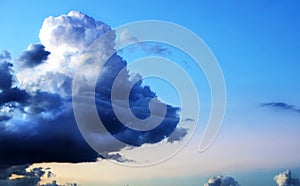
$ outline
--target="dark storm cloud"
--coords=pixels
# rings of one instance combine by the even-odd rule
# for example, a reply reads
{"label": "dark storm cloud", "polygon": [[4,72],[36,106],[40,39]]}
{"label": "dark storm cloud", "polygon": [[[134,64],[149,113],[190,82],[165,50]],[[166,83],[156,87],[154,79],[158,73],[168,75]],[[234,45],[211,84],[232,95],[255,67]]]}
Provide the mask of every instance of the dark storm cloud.
{"label": "dark storm cloud", "polygon": [[[28,172],[25,169],[29,167],[29,165],[21,165],[19,166],[12,166],[5,169],[1,169],[0,172],[0,185],[13,186],[34,186],[38,184],[41,180],[41,178],[45,173],[45,171],[41,168],[35,168]],[[12,174],[14,174],[22,177],[14,179],[9,179]]]}
{"label": "dark storm cloud", "polygon": [[[18,88],[8,87],[0,92],[0,108],[5,109],[10,111],[0,113],[0,164],[2,167],[9,167],[13,165],[18,165],[45,162],[95,162],[98,156],[89,146],[80,134],[75,121],[71,107],[71,98],[63,98],[57,94],[46,92],[37,91],[32,94]],[[11,78],[2,79],[2,82],[11,81]],[[17,115],[26,115],[25,119]],[[0,74],[6,73],[1,69]]]}
{"label": "dark storm cloud", "polygon": [[[113,110],[111,99],[111,95],[112,85],[116,77],[121,69],[127,65],[126,61],[124,61],[118,56],[114,54],[108,61],[105,65],[99,78],[97,84],[96,89],[98,97],[95,98],[101,103],[105,102],[107,104],[97,104],[98,113],[107,130],[116,138],[121,141],[127,144],[135,146],[140,146],[146,143],[153,144],[159,142],[168,137],[175,131],[177,135],[168,141],[173,143],[173,140],[178,139],[186,135],[185,129],[179,130],[176,131],[177,125],[179,121],[179,115],[178,117],[179,108],[173,107],[167,104],[167,112],[162,122],[155,128],[151,130],[145,131],[141,131],[132,129],[127,127],[118,120]],[[137,117],[142,119],[146,118],[150,116],[149,105],[151,99],[156,97],[156,94],[147,86],[142,86],[142,82],[140,81],[135,84],[131,90],[129,98],[129,103],[132,111]],[[123,86],[130,83],[129,77],[130,78],[129,74],[124,74],[124,81],[122,85]]]}
{"label": "dark storm cloud", "polygon": [[298,109],[295,105],[291,105],[283,102],[272,102],[268,103],[264,103],[260,105],[264,107],[269,107],[278,109],[288,111],[295,112],[300,114],[300,109]]}
{"label": "dark storm cloud", "polygon": [[[32,94],[17,88],[12,88],[0,93],[0,105],[7,107],[7,102],[16,105],[10,109],[21,111],[27,115],[26,119],[19,118],[7,115],[2,116],[4,122],[6,122],[6,127],[0,127],[0,165],[7,166],[45,162],[69,162],[73,163],[84,162],[93,162],[97,160],[98,155],[85,141],[78,130],[71,106],[71,99],[67,97],[64,98],[57,94],[38,91]],[[102,120],[106,127],[113,136],[129,145],[140,146],[146,143],[154,144],[166,138],[171,142],[181,140],[187,133],[186,129],[176,128],[179,120],[178,113],[178,109],[167,104],[167,113],[162,123],[157,127],[149,131],[138,131],[125,127],[115,116],[110,100],[110,94],[112,82],[120,69],[126,65],[126,62],[121,60],[120,56],[114,56],[113,60],[109,61],[105,67],[105,73],[100,78],[97,85],[97,101],[98,112]],[[148,87],[143,87],[140,82],[134,86],[131,92],[130,99],[130,103],[133,112],[137,117],[144,118],[150,114],[149,107],[150,100],[156,96]],[[129,161],[115,153],[105,157],[120,161]],[[105,152],[112,152],[120,150],[126,146],[120,147],[112,147]],[[128,78],[125,82],[130,80]]]}
{"label": "dark storm cloud", "polygon": [[[11,87],[12,76],[10,70],[8,78],[3,78],[1,83],[5,88],[1,90],[0,97],[0,109],[4,111],[0,116],[0,165],[5,168],[17,165],[47,162],[67,162],[71,163],[88,162],[95,162],[99,156],[87,143],[82,136],[78,128],[73,114],[70,87],[72,81],[71,77],[64,74],[60,74],[60,70],[54,71],[45,68],[43,72],[43,78],[38,78],[33,81],[41,81],[36,84],[29,84],[25,87]],[[144,144],[153,144],[169,138],[169,142],[180,140],[187,134],[186,129],[178,128],[179,116],[179,108],[167,105],[167,113],[161,124],[157,127],[148,131],[142,131],[134,130],[125,126],[117,119],[112,107],[111,98],[111,92],[112,84],[116,76],[123,67],[126,67],[127,63],[120,57],[115,54],[104,67],[104,71],[98,80],[96,88],[96,100],[98,113],[110,134],[120,141],[124,142],[124,146],[115,146],[108,141],[105,141],[107,148],[103,153],[108,153],[108,158],[123,161],[127,160],[121,156],[118,151],[128,146],[140,146]],[[95,28],[95,20],[79,12],[70,12],[67,16],[63,16],[63,19],[48,18],[46,24],[54,24],[52,28],[58,28],[62,23],[66,29],[72,27],[67,34],[60,35],[58,42],[52,41],[57,45],[62,45],[67,50],[68,46],[72,46],[72,50],[78,46],[77,39],[77,33],[81,33],[88,28]],[[148,86],[142,86],[142,80],[135,85],[131,91],[129,102],[133,113],[140,118],[146,118],[150,115],[149,106],[151,98],[156,98],[156,94]],[[31,46],[28,51],[23,52],[17,62],[20,67],[29,67],[21,70],[31,72],[25,76],[40,77],[34,75],[36,66],[44,62],[50,53],[46,51],[43,45],[37,44]],[[104,25],[103,29],[98,25],[93,32],[89,31],[89,38],[97,38],[109,28]],[[131,77],[128,72],[124,77],[122,85],[129,86]],[[62,62],[64,68],[68,69],[74,67],[68,60]],[[7,73],[7,69],[11,69],[11,64],[10,66],[0,69],[0,74]],[[86,46],[85,39],[78,35],[82,46]],[[57,91],[58,84],[61,89],[66,89],[63,94]],[[51,40],[55,40],[58,33],[55,32]],[[3,53],[2,58],[9,57],[9,54]],[[155,52],[161,52],[165,51],[163,48]],[[78,31],[76,24],[82,27]],[[98,135],[102,137],[102,132]],[[62,55],[71,55],[67,53]],[[48,84],[48,80],[52,82]]]}
{"label": "dark storm cloud", "polygon": [[19,58],[20,67],[25,68],[29,68],[37,66],[41,64],[46,60],[47,60],[48,56],[50,53],[50,52],[45,50],[45,47],[41,44],[32,44],[29,49],[29,50],[23,52]]}
{"label": "dark storm cloud", "polygon": [[[74,186],[78,185],[76,183],[60,185],[57,184],[56,180],[54,180],[54,174],[50,171],[50,168],[43,169],[42,167],[37,167],[27,171],[25,170],[30,167],[27,163],[26,165],[21,165],[8,167],[3,169],[0,169],[0,185],[11,186]],[[49,179],[53,180],[51,183],[44,184],[40,184],[40,180],[41,181],[43,176],[45,176]],[[9,178],[13,175],[17,175],[19,177],[15,178]]]}
{"label": "dark storm cloud", "polygon": [[4,105],[6,103],[19,103],[24,104],[30,97],[30,96],[25,90],[21,90],[18,88],[11,88],[7,90],[3,90],[0,94],[0,106]]}
{"label": "dark storm cloud", "polygon": [[75,122],[72,111],[65,111],[54,119],[50,118],[50,119],[40,116],[37,118],[33,118],[28,122],[17,120],[13,122],[13,118],[9,121],[12,126],[0,131],[0,165],[8,167],[12,165],[16,165],[46,162],[68,162],[72,163],[85,162],[93,162],[97,160],[98,155],[85,141],[80,134]]}
{"label": "dark storm cloud", "polygon": [[9,53],[6,51],[2,51],[4,52],[0,53],[0,90],[5,90],[9,89],[12,85],[13,80],[12,79],[12,64],[10,62],[11,58]]}

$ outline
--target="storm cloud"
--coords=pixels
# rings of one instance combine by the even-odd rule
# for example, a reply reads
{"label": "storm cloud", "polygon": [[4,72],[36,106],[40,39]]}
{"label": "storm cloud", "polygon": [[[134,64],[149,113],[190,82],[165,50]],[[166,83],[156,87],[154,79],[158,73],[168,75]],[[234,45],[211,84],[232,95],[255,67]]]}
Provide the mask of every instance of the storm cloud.
{"label": "storm cloud", "polygon": [[[25,169],[29,169],[29,165],[27,163],[26,165],[12,166],[4,169],[0,169],[0,185],[11,186],[33,186],[37,185],[42,186],[74,186],[78,185],[75,183],[69,184],[59,185],[55,179],[54,181],[54,174],[50,171],[50,167],[45,169],[41,167],[38,167],[27,170]],[[40,184],[40,182],[43,178],[44,177],[48,177],[46,178],[51,179],[53,180],[49,183],[44,184]]]}
{"label": "storm cloud", "polygon": [[[49,17],[44,20],[40,33],[41,44],[31,45],[27,51],[23,52],[16,62],[17,68],[10,61],[10,55],[6,52],[1,55],[0,73],[4,78],[0,85],[1,90],[0,95],[0,164],[3,169],[18,165],[46,162],[67,162],[71,163],[86,162],[95,162],[99,156],[87,143],[79,131],[73,114],[71,88],[73,78],[86,48],[95,40],[111,29],[109,26],[80,12],[72,11],[68,14],[56,17]],[[107,154],[107,157],[119,161],[129,161],[117,152],[126,147],[138,147],[144,144],[155,144],[165,139],[169,142],[179,141],[187,134],[187,130],[177,127],[179,120],[179,109],[170,105],[166,105],[167,111],[165,118],[159,126],[149,131],[137,131],[124,126],[116,117],[113,110],[111,100],[111,89],[113,81],[120,70],[128,63],[115,53],[106,64],[96,86],[96,101],[98,113],[110,133],[105,135],[102,131],[94,135],[97,143],[106,143],[102,154]],[[150,115],[149,106],[150,100],[157,97],[150,87],[142,85],[142,80],[132,88],[129,101],[133,112],[138,118],[146,118]],[[125,142],[125,145],[117,146],[112,141],[106,140],[106,135],[112,135],[116,139]],[[102,56],[114,47],[114,40],[108,41],[106,46],[101,52]],[[132,76],[127,72],[121,85],[126,86],[130,85]],[[18,82],[15,87],[12,82],[14,77],[11,69],[15,69]],[[86,113],[87,122],[93,122]],[[22,62],[21,69],[17,66]]]}

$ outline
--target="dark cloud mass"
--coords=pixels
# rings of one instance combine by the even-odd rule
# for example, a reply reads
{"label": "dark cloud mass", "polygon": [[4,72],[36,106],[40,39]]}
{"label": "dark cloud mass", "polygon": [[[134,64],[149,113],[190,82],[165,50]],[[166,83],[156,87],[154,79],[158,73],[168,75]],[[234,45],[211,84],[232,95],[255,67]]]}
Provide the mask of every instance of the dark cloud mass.
{"label": "dark cloud mass", "polygon": [[[95,39],[111,28],[81,13],[72,11],[67,15],[60,16],[56,18],[51,17],[44,20],[42,39],[44,45],[40,44],[31,45],[27,51],[23,52],[17,61],[18,68],[22,73],[16,72],[20,85],[14,87],[12,80],[14,75],[11,70],[14,66],[9,62],[10,54],[4,51],[0,56],[0,91],[0,168],[3,182],[7,181],[3,170],[7,170],[13,166],[18,165],[46,162],[68,162],[72,163],[85,162],[95,162],[99,156],[87,143],[82,136],[76,124],[72,108],[71,86],[72,78],[76,65],[73,59],[80,59],[81,47],[87,46]],[[130,146],[140,146],[146,143],[154,144],[168,138],[169,142],[180,141],[187,133],[186,129],[178,128],[177,126],[179,119],[178,113],[179,109],[167,104],[167,114],[161,125],[149,131],[138,131],[127,128],[117,120],[112,108],[110,92],[113,81],[118,72],[128,64],[119,56],[115,54],[104,68],[105,72],[98,80],[96,90],[96,102],[99,115],[112,135]],[[140,118],[145,118],[150,115],[149,106],[149,101],[156,96],[149,87],[143,87],[141,81],[133,87],[130,96],[130,104],[135,115]],[[117,152],[127,146],[112,146],[109,141],[105,141],[107,148],[103,153],[107,153],[107,157],[119,161],[132,161],[124,158]],[[57,60],[49,61],[48,56],[55,52],[61,55]],[[126,86],[131,83],[128,71],[122,84]],[[61,46],[65,53],[61,54],[62,50],[56,51],[55,48]],[[40,175],[40,170],[35,170],[34,175]],[[49,53],[44,46],[52,49]],[[32,182],[39,181],[37,176]],[[50,38],[51,42],[46,41],[46,37]],[[46,66],[54,62],[53,66]],[[55,46],[49,47],[53,42]],[[69,34],[64,34],[66,29]]]}
{"label": "dark cloud mass", "polygon": [[24,51],[18,59],[21,67],[24,68],[31,68],[39,65],[45,61],[46,59],[47,61],[48,56],[50,53],[50,52],[45,50],[45,47],[41,44],[32,44],[27,51]]}
{"label": "dark cloud mass", "polygon": [[5,90],[9,89],[12,85],[13,80],[12,77],[11,73],[12,69],[11,70],[12,64],[10,62],[11,58],[10,55],[7,51],[2,51],[4,52],[0,53],[0,86],[0,90]]}
{"label": "dark cloud mass", "polygon": [[[142,131],[134,130],[124,126],[116,117],[113,110],[111,102],[111,94],[112,86],[113,82],[121,69],[127,65],[126,61],[123,61],[118,55],[114,55],[105,65],[97,84],[96,89],[98,97],[96,98],[107,103],[105,104],[97,104],[98,112],[99,115],[106,128],[114,137],[123,142],[135,146],[140,146],[146,143],[153,144],[159,142],[172,134],[176,128],[179,121],[179,117],[177,113],[179,109],[171,106],[167,104],[167,112],[165,118],[158,127],[148,131]],[[129,100],[132,112],[139,118],[147,118],[150,114],[149,107],[149,103],[151,99],[156,97],[156,94],[151,91],[149,87],[141,85],[141,80],[131,89]],[[124,82],[122,82],[122,86],[130,83],[129,74],[125,74],[128,78],[128,80],[124,78]],[[186,133],[178,131],[180,135],[185,137]]]}
{"label": "dark cloud mass", "polygon": [[[30,170],[25,170],[30,167],[27,163],[26,165],[12,166],[4,169],[0,169],[0,185],[3,186],[36,186],[34,185],[43,186],[75,186],[78,184],[74,183],[70,184],[59,185],[55,179],[54,181],[54,175],[50,170],[50,168],[43,169],[42,167],[37,167]],[[40,182],[43,178],[43,176],[48,177],[46,178],[51,179],[53,180],[49,183],[44,184],[40,184]],[[13,177],[13,175],[15,175],[18,177]]]}
{"label": "dark cloud mass", "polygon": [[1,106],[7,103],[17,103],[24,104],[28,99],[30,97],[28,93],[25,91],[15,87],[16,88],[12,88],[5,90],[3,90],[0,94],[0,106]]}

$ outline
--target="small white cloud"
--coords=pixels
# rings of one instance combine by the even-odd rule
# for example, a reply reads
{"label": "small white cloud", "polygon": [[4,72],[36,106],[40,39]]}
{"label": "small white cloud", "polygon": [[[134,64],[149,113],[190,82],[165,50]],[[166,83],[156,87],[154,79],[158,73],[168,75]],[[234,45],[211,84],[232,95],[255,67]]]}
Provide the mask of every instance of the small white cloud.
{"label": "small white cloud", "polygon": [[208,183],[205,183],[204,186],[240,186],[240,184],[233,178],[229,176],[224,177],[222,176],[218,176],[214,177],[211,177],[208,181]]}

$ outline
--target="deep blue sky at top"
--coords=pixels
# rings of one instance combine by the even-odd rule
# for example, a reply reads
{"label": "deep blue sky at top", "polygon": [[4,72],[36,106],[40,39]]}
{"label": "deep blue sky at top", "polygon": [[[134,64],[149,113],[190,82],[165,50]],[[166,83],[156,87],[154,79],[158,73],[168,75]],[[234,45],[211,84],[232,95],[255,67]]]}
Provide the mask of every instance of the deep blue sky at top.
{"label": "deep blue sky at top", "polygon": [[28,1],[2,0],[0,4],[1,9],[0,14],[0,49],[6,49],[12,53],[13,58],[17,58],[22,50],[26,49],[28,44],[39,42],[38,35],[43,19],[49,16],[56,16],[67,13],[71,10],[78,10],[83,12],[114,27],[133,21],[152,19],[170,21],[181,25],[193,31],[207,43],[218,59],[224,73],[227,84],[229,100],[250,99],[255,102],[270,101],[283,101],[300,105],[298,98],[299,93],[300,45],[300,2],[295,0],[285,1],[251,1],[247,2],[231,1],[160,1],[156,0],[152,1],[143,0],[139,1],[103,1],[79,0],[75,1],[57,0],[47,0],[43,1],[37,0]]}

